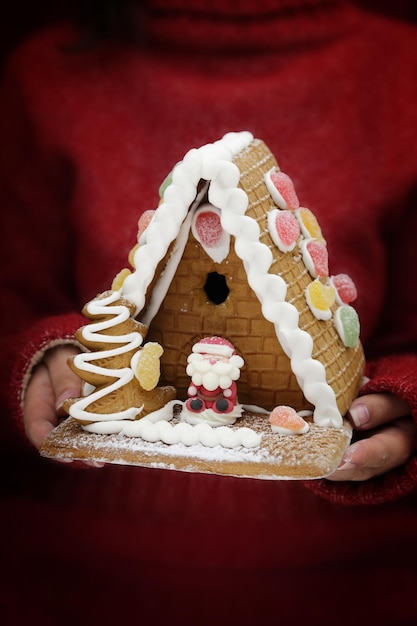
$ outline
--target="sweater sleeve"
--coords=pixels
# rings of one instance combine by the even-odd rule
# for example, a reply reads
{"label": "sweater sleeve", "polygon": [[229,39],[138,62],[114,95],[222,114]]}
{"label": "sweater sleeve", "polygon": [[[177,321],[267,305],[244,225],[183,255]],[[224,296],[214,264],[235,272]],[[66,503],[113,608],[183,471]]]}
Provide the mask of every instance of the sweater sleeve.
{"label": "sweater sleeve", "polygon": [[[378,504],[396,499],[405,496],[415,489],[417,484],[417,452],[415,452],[406,464],[375,478],[362,482],[332,482],[325,479],[306,483],[314,492],[332,501],[343,504],[356,505]],[[409,404],[412,417],[417,425],[417,354],[389,356],[380,358],[368,363],[366,373],[370,380],[361,390],[360,395],[372,393],[391,393],[404,400]]]}
{"label": "sweater sleeve", "polygon": [[8,451],[14,447],[16,437],[14,417],[21,421],[24,390],[33,367],[39,362],[47,347],[71,341],[75,329],[80,323],[79,306],[74,279],[74,255],[69,206],[72,192],[73,170],[64,152],[48,135],[44,120],[40,119],[40,107],[35,93],[21,76],[22,72],[11,63],[4,73],[0,95],[0,201],[2,221],[0,252],[0,269],[2,285],[0,375],[1,402],[3,407],[0,423],[0,439]]}

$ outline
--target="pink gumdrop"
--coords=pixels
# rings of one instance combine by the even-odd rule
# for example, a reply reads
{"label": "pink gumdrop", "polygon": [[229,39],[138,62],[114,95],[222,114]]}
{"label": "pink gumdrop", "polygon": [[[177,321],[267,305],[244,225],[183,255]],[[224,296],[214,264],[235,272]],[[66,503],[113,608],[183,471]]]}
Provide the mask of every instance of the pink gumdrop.
{"label": "pink gumdrop", "polygon": [[270,177],[272,182],[287,204],[287,208],[291,210],[295,210],[299,208],[300,204],[296,193],[294,187],[294,185],[290,177],[281,171],[271,173]]}
{"label": "pink gumdrop", "polygon": [[353,281],[348,274],[339,274],[332,277],[331,281],[337,292],[337,294],[341,302],[345,304],[348,304],[356,300],[357,296],[357,290],[355,285]]}
{"label": "pink gumdrop", "polygon": [[328,255],[327,248],[320,242],[313,240],[308,242],[306,246],[314,267],[315,274],[318,276],[327,277],[329,274],[328,261]]}
{"label": "pink gumdrop", "polygon": [[219,241],[222,235],[223,231],[220,220],[220,216],[214,211],[203,211],[198,214],[195,223],[195,228],[201,243],[208,248],[214,247]]}
{"label": "pink gumdrop", "polygon": [[293,214],[288,211],[279,211],[276,216],[275,221],[275,227],[279,238],[286,247],[291,247],[295,243],[298,238],[300,234],[300,227],[296,219]]}
{"label": "pink gumdrop", "polygon": [[139,240],[141,236],[148,226],[154,215],[155,211],[156,210],[147,210],[143,212],[138,221],[138,232],[137,239]]}

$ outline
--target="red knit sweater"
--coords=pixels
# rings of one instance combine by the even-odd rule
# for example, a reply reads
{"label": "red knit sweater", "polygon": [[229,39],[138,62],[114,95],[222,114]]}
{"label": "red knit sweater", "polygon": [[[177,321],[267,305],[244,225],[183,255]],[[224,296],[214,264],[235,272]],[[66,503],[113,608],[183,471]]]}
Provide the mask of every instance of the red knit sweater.
{"label": "red knit sweater", "polygon": [[[3,274],[3,387],[2,452],[12,497],[4,499],[8,541],[3,550],[8,578],[2,584],[7,608],[23,587],[30,600],[18,612],[25,624],[36,615],[54,625],[69,585],[79,600],[68,610],[73,622],[83,612],[98,624],[132,614],[132,602],[138,597],[137,620],[165,624],[172,612],[186,624],[265,624],[274,614],[283,624],[328,623],[342,610],[338,624],[351,623],[360,609],[346,605],[351,588],[367,591],[361,613],[378,623],[402,624],[417,616],[413,590],[415,584],[417,459],[388,474],[362,484],[316,481],[308,484],[260,481],[111,466],[98,471],[69,468],[40,459],[24,442],[15,425],[21,421],[21,402],[30,371],[48,347],[72,340],[74,330],[83,322],[79,311],[84,302],[108,287],[134,243],[140,212],[156,206],[159,183],[189,148],[215,140],[230,130],[249,130],[268,144],[283,168],[293,179],[301,201],[316,213],[329,244],[332,273],[348,272],[359,288],[358,309],[368,361],[369,391],[389,391],[407,400],[417,420],[417,294],[411,269],[417,262],[416,231],[417,59],[414,28],[360,13],[345,2],[312,0],[210,2],[149,0],[145,16],[147,46],[102,43],[80,53],[62,49],[77,37],[67,26],[37,36],[13,57],[6,72],[0,106],[0,201],[3,223],[0,267]],[[35,584],[40,554],[50,566],[44,574],[54,593]],[[390,593],[381,597],[379,586],[390,573]],[[380,507],[345,507],[340,504],[376,504]],[[33,524],[42,541],[35,543]]]}

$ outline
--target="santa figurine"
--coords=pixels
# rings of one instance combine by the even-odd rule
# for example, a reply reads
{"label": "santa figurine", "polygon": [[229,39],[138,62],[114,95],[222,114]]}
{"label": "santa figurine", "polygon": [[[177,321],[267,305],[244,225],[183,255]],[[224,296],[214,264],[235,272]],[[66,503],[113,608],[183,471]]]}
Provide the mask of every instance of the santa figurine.
{"label": "santa figurine", "polygon": [[204,422],[212,426],[232,424],[241,416],[243,408],[238,404],[236,381],[240,375],[240,370],[244,364],[242,357],[236,354],[235,347],[228,341],[219,337],[213,336],[202,339],[193,346],[192,353],[188,358],[187,374],[192,378],[188,390],[188,399],[184,405],[181,418],[192,424]]}

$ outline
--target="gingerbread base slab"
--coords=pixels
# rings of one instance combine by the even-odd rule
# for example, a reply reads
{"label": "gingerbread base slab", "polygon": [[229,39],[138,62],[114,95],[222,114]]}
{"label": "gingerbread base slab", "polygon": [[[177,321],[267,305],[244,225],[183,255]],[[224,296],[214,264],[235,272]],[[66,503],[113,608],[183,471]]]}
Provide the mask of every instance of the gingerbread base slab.
{"label": "gingerbread base slab", "polygon": [[133,438],[118,434],[114,435],[101,435],[85,432],[76,420],[69,418],[51,432],[43,443],[40,453],[45,457],[87,461],[92,460],[109,463],[139,466],[251,478],[280,480],[285,479],[316,479],[330,475],[340,463],[343,454],[351,439],[352,431],[350,424],[345,420],[342,429],[320,428],[310,421],[310,430],[307,434],[287,436],[272,433],[266,417],[245,412],[239,422],[239,426],[246,426],[262,434],[261,444],[255,448],[242,448],[229,449],[218,446],[211,448],[199,444],[191,446],[180,444],[150,443],[138,438]]}

